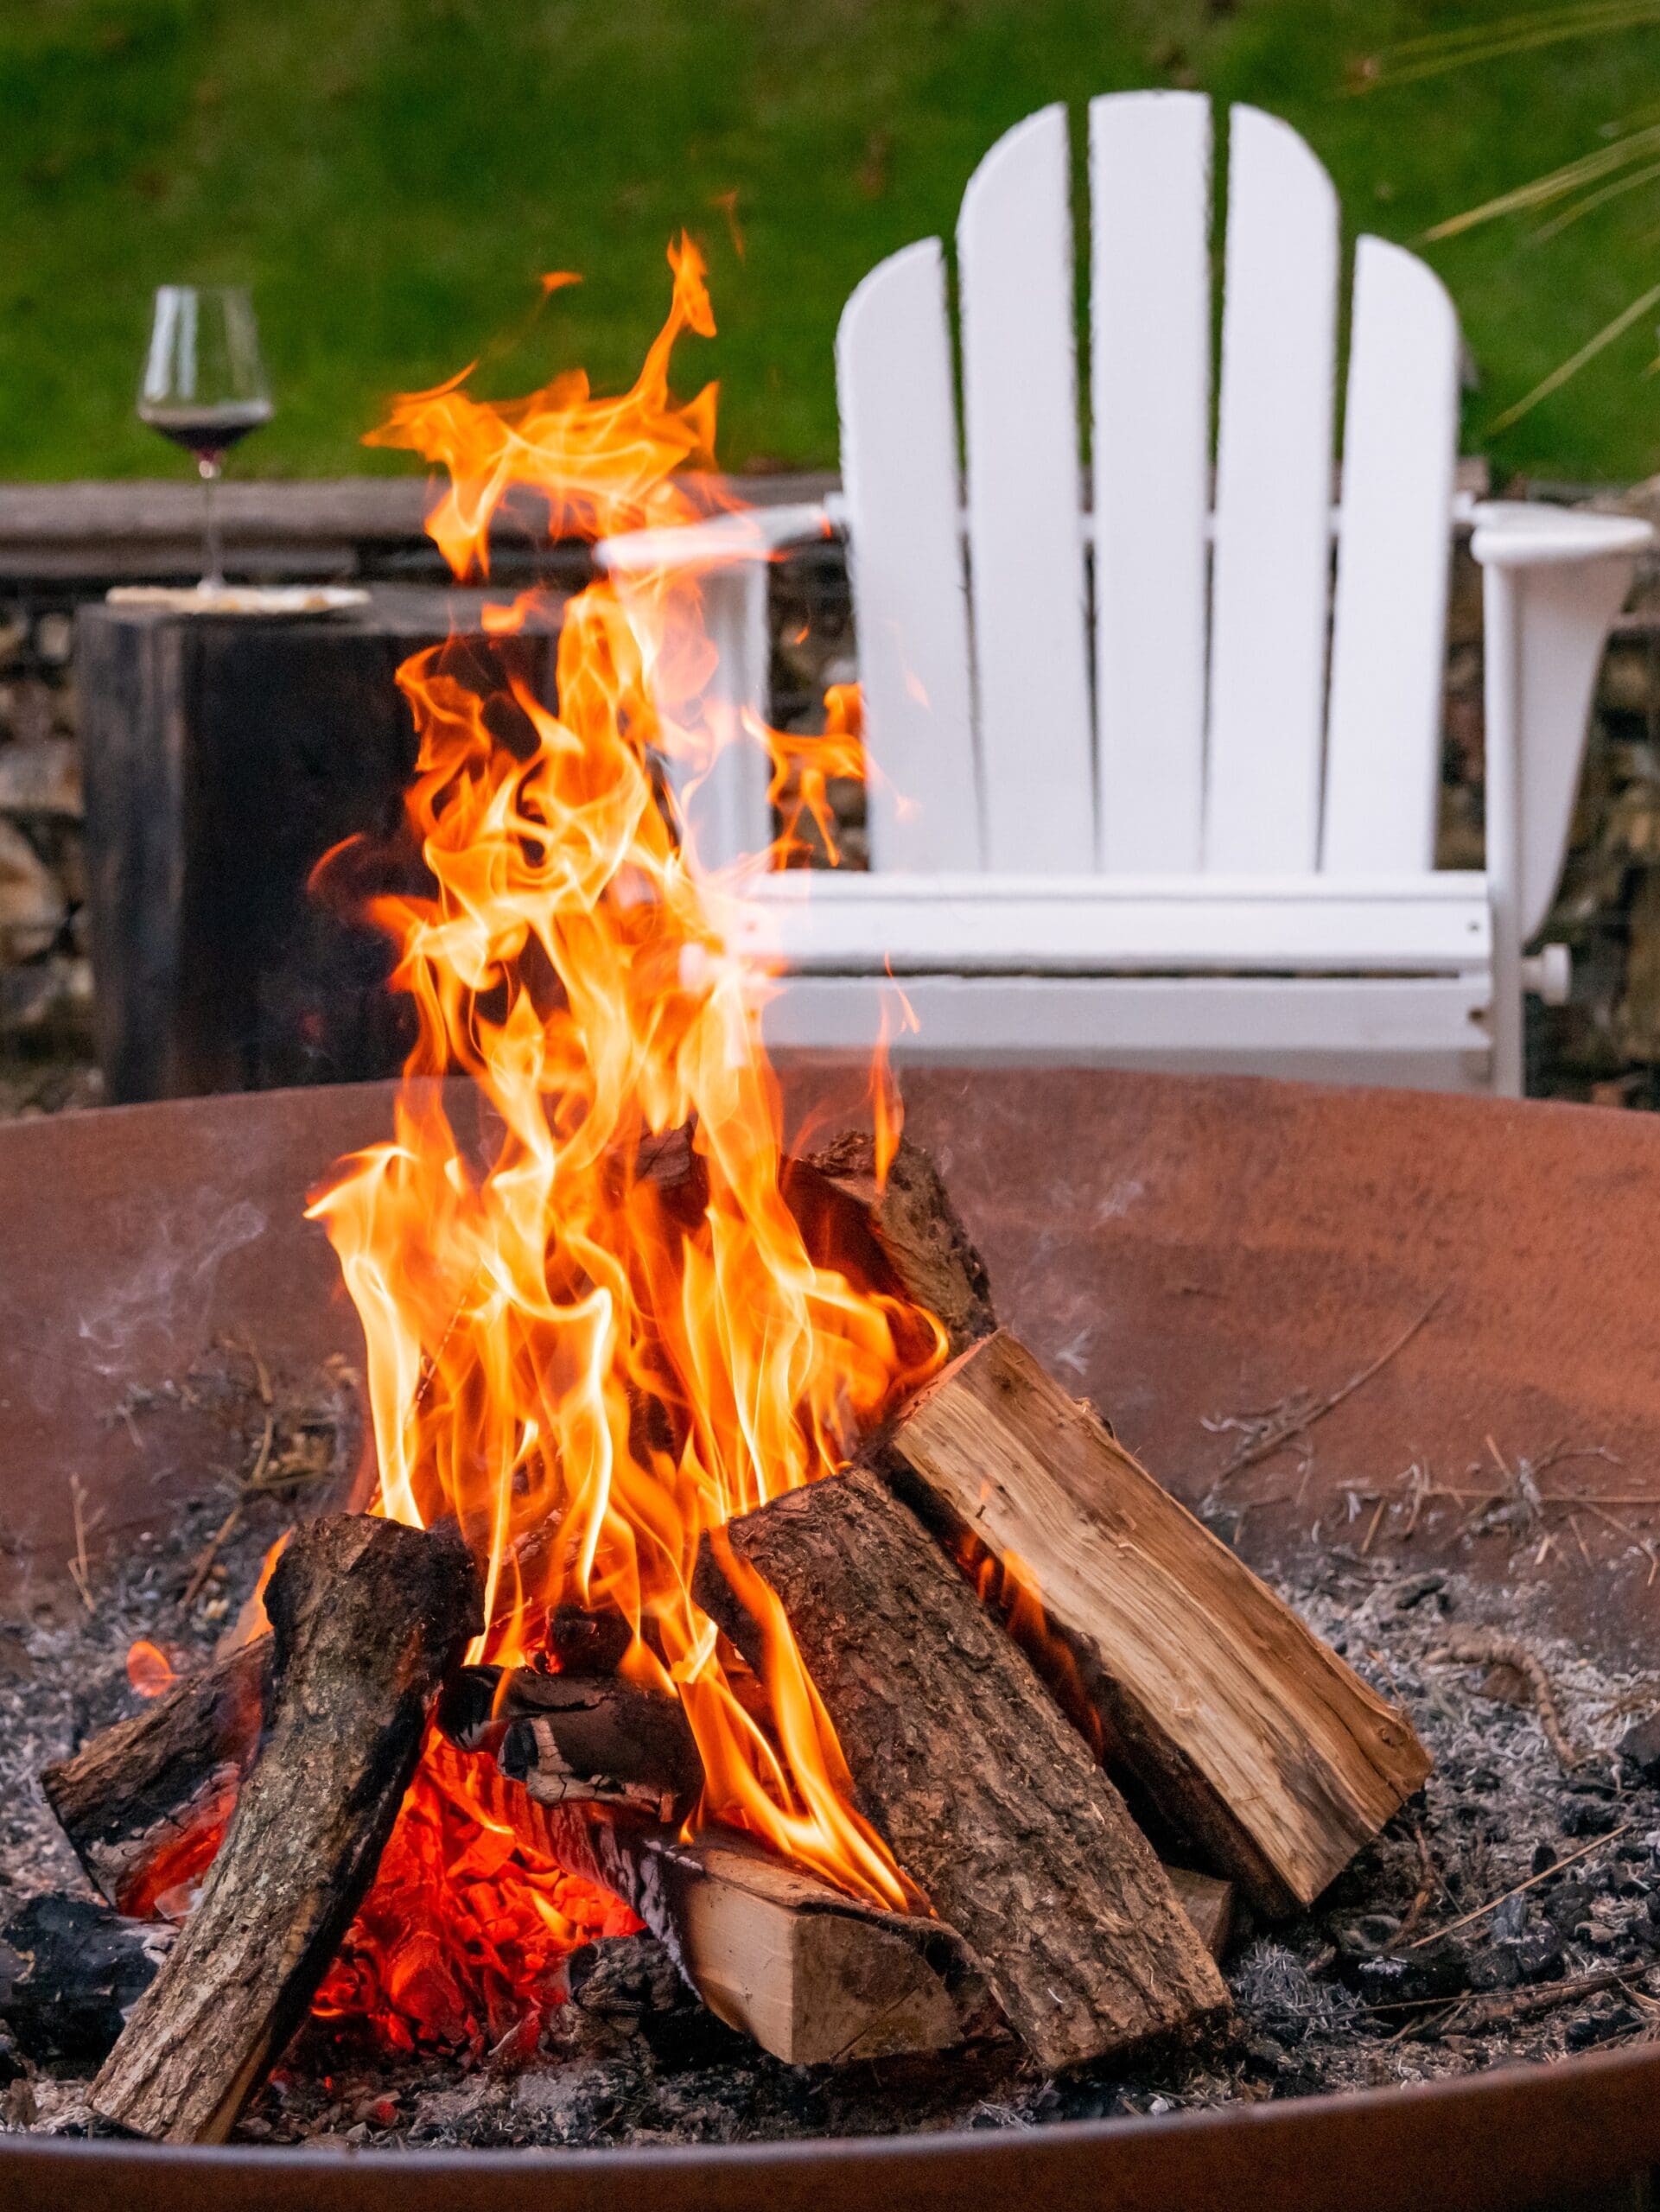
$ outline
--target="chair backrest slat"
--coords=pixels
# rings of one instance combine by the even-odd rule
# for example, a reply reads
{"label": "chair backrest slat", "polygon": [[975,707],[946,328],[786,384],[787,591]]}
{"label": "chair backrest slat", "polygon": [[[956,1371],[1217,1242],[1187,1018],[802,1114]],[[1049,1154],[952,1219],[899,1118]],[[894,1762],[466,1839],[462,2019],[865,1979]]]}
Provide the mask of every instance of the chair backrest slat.
{"label": "chair backrest slat", "polygon": [[1459,337],[1455,312],[1441,282],[1419,258],[1370,236],[1357,245],[1341,490],[1341,521],[1334,601],[1321,867],[1326,874],[1416,873],[1433,867],[1451,513],[1458,418]]}
{"label": "chair backrest slat", "polygon": [[1091,359],[1094,544],[1098,866],[1113,872],[1193,871],[1202,865],[1206,663],[1212,282],[1209,246],[1211,109],[1204,94],[1161,92],[1106,95],[1090,103],[1090,163],[1091,207]]}
{"label": "chair backrest slat", "polygon": [[1332,467],[1332,426],[1339,238],[1337,200],[1328,176],[1305,143],[1284,123],[1246,106],[1231,110],[1213,564],[1205,858],[1212,870],[1313,872],[1318,862]]}
{"label": "chair backrest slat", "polygon": [[957,230],[967,507],[979,758],[986,864],[995,872],[1090,871],[1095,861],[1092,722],[1081,525],[1069,134],[1065,107],[1044,108],[1004,136],[978,167],[964,194]]}
{"label": "chair backrest slat", "polygon": [[[905,250],[873,271],[844,310],[836,347],[843,462],[867,736],[871,867],[886,871],[1415,873],[1433,866],[1439,707],[1457,419],[1457,320],[1434,274],[1402,250],[1365,238],[1358,250],[1334,591],[1332,459],[1339,251],[1337,199],[1317,157],[1289,126],[1247,106],[1231,111],[1215,487],[1209,466],[1212,318],[1210,104],[1199,93],[1124,93],[1096,99],[1090,111],[1091,512],[1080,511],[1067,120],[1059,106],[1033,115],[991,149],[967,190],[958,228],[967,488],[966,555],[944,261],[938,239]],[[1093,670],[1088,585],[1094,561]]]}
{"label": "chair backrest slat", "polygon": [[952,369],[943,255],[938,239],[926,239],[887,259],[868,276],[847,302],[837,333],[836,365],[851,569],[859,615],[859,660],[869,776],[868,817],[871,867],[880,870],[977,869],[983,862],[976,764]]}

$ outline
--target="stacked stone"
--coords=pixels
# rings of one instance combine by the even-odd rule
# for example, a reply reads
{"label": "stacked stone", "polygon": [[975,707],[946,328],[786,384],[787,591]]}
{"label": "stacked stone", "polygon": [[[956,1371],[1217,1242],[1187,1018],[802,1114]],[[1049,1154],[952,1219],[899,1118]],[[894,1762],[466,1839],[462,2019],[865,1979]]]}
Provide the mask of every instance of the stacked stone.
{"label": "stacked stone", "polygon": [[82,801],[71,660],[73,624],[62,609],[35,612],[16,606],[0,609],[0,1054],[44,1050],[84,1052],[90,1024],[92,976],[83,909]]}

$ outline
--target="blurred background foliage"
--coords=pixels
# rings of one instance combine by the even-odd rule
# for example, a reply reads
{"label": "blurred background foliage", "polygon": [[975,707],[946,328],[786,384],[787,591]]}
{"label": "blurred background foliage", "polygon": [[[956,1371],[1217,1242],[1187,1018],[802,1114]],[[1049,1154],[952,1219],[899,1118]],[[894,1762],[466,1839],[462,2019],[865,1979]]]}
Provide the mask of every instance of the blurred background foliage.
{"label": "blurred background foliage", "polygon": [[[684,223],[709,252],[720,337],[685,344],[679,381],[722,380],[722,459],[734,468],[834,463],[831,339],[845,294],[882,253],[951,224],[967,175],[1002,129],[1051,99],[1123,87],[1195,85],[1282,112],[1306,133],[1335,174],[1349,224],[1404,241],[1597,147],[1638,118],[1660,80],[1660,29],[1639,21],[1567,43],[1498,53],[1471,67],[1392,81],[1389,57],[1418,37],[1512,21],[1516,6],[1425,7],[1386,0],[8,0],[1,13],[0,477],[156,474],[167,464],[130,414],[150,288],[160,280],[245,281],[253,287],[278,400],[277,422],[232,463],[237,473],[329,474],[404,464],[358,445],[389,391],[436,381],[481,353],[485,389],[521,390],[577,361],[606,385],[630,378],[667,302],[666,239]],[[1510,472],[1577,481],[1631,480],[1660,468],[1660,389],[1642,373],[1656,352],[1654,316],[1642,316],[1562,391],[1496,433],[1501,415],[1660,277],[1660,188],[1615,196],[1551,238],[1528,211],[1427,246],[1459,302],[1474,370],[1465,444]],[[541,271],[578,269],[587,280],[537,308]]]}

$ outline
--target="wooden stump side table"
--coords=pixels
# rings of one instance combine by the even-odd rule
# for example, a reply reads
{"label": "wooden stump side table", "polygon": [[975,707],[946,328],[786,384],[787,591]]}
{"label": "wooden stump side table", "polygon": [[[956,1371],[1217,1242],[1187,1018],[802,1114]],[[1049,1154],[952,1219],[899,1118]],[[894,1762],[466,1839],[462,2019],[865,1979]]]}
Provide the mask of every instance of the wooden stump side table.
{"label": "wooden stump side table", "polygon": [[[412,721],[395,673],[408,655],[452,633],[476,639],[480,594],[392,587],[377,592],[359,611],[325,617],[205,616],[139,606],[90,604],[77,614],[76,653],[86,798],[86,887],[96,989],[98,1045],[108,1097],[117,1103],[315,1082],[362,1080],[396,1072],[409,1042],[409,1004],[385,990],[391,950],[377,932],[308,893],[308,877],[324,852],[357,831],[384,838],[395,830],[417,749]],[[487,647],[509,657],[540,697],[553,696],[552,629]]]}

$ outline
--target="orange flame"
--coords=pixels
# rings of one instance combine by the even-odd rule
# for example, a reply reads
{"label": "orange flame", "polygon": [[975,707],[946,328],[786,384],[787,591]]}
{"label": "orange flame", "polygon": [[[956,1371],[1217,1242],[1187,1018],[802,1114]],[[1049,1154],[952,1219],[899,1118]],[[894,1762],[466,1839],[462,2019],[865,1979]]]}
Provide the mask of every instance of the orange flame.
{"label": "orange flame", "polygon": [[[754,988],[723,950],[744,868],[718,883],[698,872],[671,817],[657,760],[699,775],[724,741],[751,741],[703,705],[714,658],[700,623],[695,579],[640,575],[593,584],[565,607],[557,652],[557,709],[475,644],[418,653],[398,672],[421,741],[407,810],[428,882],[371,900],[419,1020],[390,1141],[346,1160],[309,1211],[326,1224],[363,1325],[379,1480],[375,1510],[420,1526],[453,1516],[481,1562],[488,1624],[471,1656],[512,1662],[535,1656],[550,1610],[569,1604],[619,1613],[634,1632],[623,1671],[681,1697],[705,1763],[706,1790],[692,1822],[741,1826],[847,1889],[902,1910],[920,1902],[855,1807],[839,1748],[778,1603],[753,1574],[741,1586],[763,1633],[765,1699],[691,1595],[700,1544],[730,1518],[841,1465],[862,1432],[942,1359],[944,1337],[934,1319],[812,1259],[782,1192],[780,1101],[758,1036]],[[712,448],[714,389],[683,405],[668,390],[669,349],[683,330],[713,333],[701,258],[688,241],[671,250],[673,308],[629,393],[595,399],[579,372],[504,406],[474,400],[461,379],[397,402],[374,442],[409,447],[444,465],[451,480],[428,525],[458,574],[487,573],[490,518],[512,486],[542,495],[555,532],[599,535],[695,520],[703,509],[672,473]],[[455,1848],[428,1761],[391,1866],[454,1867]],[[330,1982],[329,2009],[385,2011],[397,1974],[359,1963]],[[457,1132],[440,1077],[470,1076],[494,1132],[482,1157]],[[844,700],[837,743],[854,760],[857,721]],[[518,626],[525,602],[492,611],[493,633]],[[884,1154],[894,1141],[895,1108],[882,1084]],[[325,886],[344,881],[344,848],[319,870]]]}

